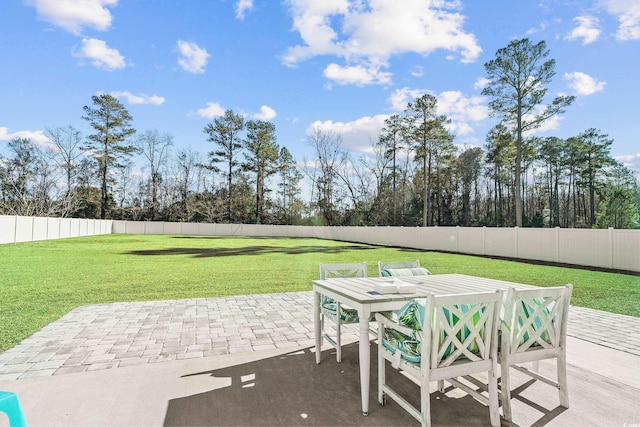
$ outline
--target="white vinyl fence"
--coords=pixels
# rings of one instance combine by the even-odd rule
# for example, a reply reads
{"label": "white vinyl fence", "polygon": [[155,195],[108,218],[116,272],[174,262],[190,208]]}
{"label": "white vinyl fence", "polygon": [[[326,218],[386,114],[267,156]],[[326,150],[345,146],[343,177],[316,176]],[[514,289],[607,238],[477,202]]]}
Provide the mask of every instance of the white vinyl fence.
{"label": "white vinyl fence", "polygon": [[112,221],[108,220],[65,218],[33,217],[0,215],[0,244],[27,242],[54,239],[96,235],[112,233]]}
{"label": "white vinyl fence", "polygon": [[305,237],[365,243],[468,254],[571,264],[585,266],[640,272],[640,230],[594,229],[461,227],[343,227],[287,226],[243,224],[211,224],[187,223],[113,221],[113,233],[124,234],[173,234],[211,236],[294,237]]}
{"label": "white vinyl fence", "polygon": [[166,234],[206,236],[295,237],[335,240],[468,254],[550,262],[640,272],[640,230],[596,229],[456,227],[355,227],[291,226],[244,224],[178,223],[162,222],[143,222],[108,220],[11,216],[0,215],[0,244],[24,242],[105,234]]}

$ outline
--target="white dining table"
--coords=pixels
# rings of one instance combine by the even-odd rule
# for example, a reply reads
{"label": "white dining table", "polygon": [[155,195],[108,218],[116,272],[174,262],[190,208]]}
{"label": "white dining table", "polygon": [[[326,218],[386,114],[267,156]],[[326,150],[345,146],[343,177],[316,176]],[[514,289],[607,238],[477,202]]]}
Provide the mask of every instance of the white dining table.
{"label": "white dining table", "polygon": [[325,296],[347,305],[357,310],[359,318],[359,358],[362,408],[363,415],[368,415],[369,407],[370,375],[370,355],[369,322],[372,313],[399,309],[411,299],[424,297],[429,294],[440,295],[449,295],[497,290],[536,288],[534,286],[505,281],[459,274],[435,274],[423,276],[404,276],[395,278],[416,286],[416,292],[409,294],[398,293],[386,294],[381,294],[374,291],[374,284],[390,280],[388,277],[348,278],[336,278],[317,280],[313,280],[313,297],[316,364],[321,362],[322,333],[321,328],[321,297]]}

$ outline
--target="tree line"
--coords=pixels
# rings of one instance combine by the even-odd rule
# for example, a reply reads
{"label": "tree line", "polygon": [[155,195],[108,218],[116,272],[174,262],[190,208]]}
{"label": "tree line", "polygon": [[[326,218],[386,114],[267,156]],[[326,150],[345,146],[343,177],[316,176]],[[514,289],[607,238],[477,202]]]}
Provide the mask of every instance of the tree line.
{"label": "tree line", "polygon": [[371,147],[372,154],[356,158],[343,147],[341,135],[315,127],[305,135],[314,158],[297,161],[286,147],[278,145],[275,124],[261,120],[248,120],[230,109],[203,128],[203,138],[211,144],[211,151],[202,154],[189,148],[174,150],[173,135],[153,129],[137,133],[128,110],[113,96],[106,94],[92,96],[92,104],[83,107],[83,117],[95,132],[85,137],[72,126],[45,129],[48,144],[37,144],[21,137],[8,142],[8,155],[0,158],[0,214],[200,222],[317,225],[476,226],[637,227],[640,214],[640,188],[634,173],[611,157],[610,150],[613,140],[594,127],[569,138],[531,136],[531,131],[570,106],[574,97],[560,95],[544,106],[547,89],[555,70],[544,40],[536,44],[526,39],[513,41],[484,66],[489,82],[482,93],[491,98],[489,110],[499,123],[487,133],[484,147],[459,147],[448,128],[449,118],[437,114],[437,97],[426,93],[408,104],[403,114],[389,115]]}

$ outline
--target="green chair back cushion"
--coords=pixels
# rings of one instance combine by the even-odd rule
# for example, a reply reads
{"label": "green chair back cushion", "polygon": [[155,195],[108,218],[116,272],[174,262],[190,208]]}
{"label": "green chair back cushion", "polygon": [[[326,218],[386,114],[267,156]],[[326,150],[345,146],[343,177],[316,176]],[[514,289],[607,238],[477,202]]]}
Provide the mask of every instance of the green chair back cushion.
{"label": "green chair back cushion", "polygon": [[427,269],[420,267],[414,267],[412,268],[393,268],[382,270],[381,274],[383,277],[398,276],[413,276],[428,275],[431,273]]}
{"label": "green chair back cushion", "polygon": [[[425,303],[424,299],[413,299],[406,304],[399,310],[392,314],[391,318],[402,325],[413,329],[414,333],[410,336],[389,328],[384,328],[383,339],[383,345],[393,353],[400,350],[402,358],[411,362],[418,363],[421,359],[421,332],[425,325]],[[454,326],[459,322],[460,318],[447,309],[442,308],[445,317],[449,325]],[[463,343],[470,333],[469,329],[465,326],[458,331],[456,335],[458,340]],[[480,350],[477,341],[474,339],[467,347],[471,353],[476,353]],[[477,325],[481,318],[484,307],[480,311],[476,311],[472,317],[473,324]],[[444,359],[455,350],[454,344],[449,344],[442,357]],[[463,304],[457,307],[462,313],[466,313],[473,307],[468,304]],[[439,346],[440,347],[447,337],[445,332],[440,328]]]}

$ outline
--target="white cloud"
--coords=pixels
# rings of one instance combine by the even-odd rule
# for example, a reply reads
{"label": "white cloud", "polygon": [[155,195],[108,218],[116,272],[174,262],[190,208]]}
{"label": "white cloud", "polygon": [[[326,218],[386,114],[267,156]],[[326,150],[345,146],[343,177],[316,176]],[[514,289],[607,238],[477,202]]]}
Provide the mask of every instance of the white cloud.
{"label": "white cloud", "polygon": [[600,4],[611,14],[615,15],[619,21],[619,26],[616,34],[616,38],[621,41],[636,40],[640,39],[640,3],[636,0],[600,0]]}
{"label": "white cloud", "polygon": [[527,35],[531,35],[545,30],[547,27],[548,29],[549,24],[547,21],[543,21],[537,28],[531,28],[528,30],[526,32]]}
{"label": "white cloud", "polygon": [[601,33],[599,26],[599,22],[598,18],[587,15],[585,16],[579,16],[573,19],[578,22],[578,26],[572,30],[569,34],[565,36],[565,40],[576,40],[581,39],[583,45],[585,45],[596,41],[599,37]]}
{"label": "white cloud", "polygon": [[252,118],[259,120],[269,121],[270,120],[276,117],[277,115],[276,111],[270,107],[266,105],[262,105],[260,109],[260,112],[252,115]]}
{"label": "white cloud", "polygon": [[473,86],[474,89],[479,90],[480,90],[487,86],[490,82],[491,81],[487,78],[483,77],[477,79]]}
{"label": "white cloud", "polygon": [[[473,124],[481,122],[488,118],[488,110],[485,97],[479,96],[466,97],[461,91],[444,91],[437,95],[437,114],[441,115],[445,115],[452,121],[446,128],[457,136],[469,135],[474,131]],[[388,100],[394,111],[404,111],[408,103],[425,94],[433,92],[422,89],[413,89],[406,87],[393,91]]]}
{"label": "white cloud", "polygon": [[614,156],[615,159],[621,163],[626,167],[631,170],[636,172],[640,172],[640,153],[635,154],[618,156]]}
{"label": "white cloud", "polygon": [[95,67],[111,71],[117,69],[121,69],[126,66],[125,59],[119,52],[118,50],[108,47],[105,41],[93,38],[83,38],[81,47],[72,51],[73,56],[82,59],[88,59]]}
{"label": "white cloud", "polygon": [[117,98],[122,98],[126,99],[128,103],[133,105],[142,104],[160,105],[165,102],[165,98],[160,96],[154,95],[149,96],[145,94],[135,95],[130,92],[126,91],[121,91],[119,92],[111,92],[111,95]]}
{"label": "white cloud", "polygon": [[62,28],[71,33],[79,35],[85,27],[103,31],[111,28],[112,18],[110,11],[106,7],[114,7],[118,4],[118,0],[27,0],[28,5],[34,7],[41,19]]}
{"label": "white cloud", "polygon": [[[405,0],[400,8],[396,0],[361,0],[357,1],[341,0],[286,0],[293,17],[293,27],[302,39],[302,43],[288,48],[282,59],[285,65],[292,66],[318,55],[332,55],[346,60],[344,66],[333,64],[325,70],[325,74],[332,72],[364,74],[371,78],[371,70],[376,70],[377,79],[390,79],[390,73],[381,73],[379,68],[388,66],[388,61],[392,56],[407,53],[415,53],[426,55],[441,49],[454,53],[463,62],[474,62],[482,51],[474,35],[463,30],[464,18],[459,12],[460,1]],[[366,78],[341,78],[341,84],[346,84],[351,80],[356,84],[363,84]],[[369,70],[368,74],[362,71]]]}
{"label": "white cloud", "polygon": [[414,66],[410,73],[413,77],[415,77],[419,78],[424,76],[424,67],[417,65],[419,66]]}
{"label": "white cloud", "polygon": [[568,85],[579,95],[584,96],[593,94],[603,90],[606,84],[606,82],[596,80],[596,79],[582,72],[564,73],[564,79],[568,81]]}
{"label": "white cloud", "polygon": [[236,6],[236,18],[242,20],[244,19],[244,15],[246,11],[253,9],[253,0],[238,0]]}
{"label": "white cloud", "polygon": [[14,139],[21,138],[28,139],[35,143],[40,144],[46,144],[48,141],[48,139],[41,130],[37,131],[19,131],[11,133],[10,134],[7,127],[0,127],[0,141],[10,141]]}
{"label": "white cloud", "polygon": [[452,120],[448,130],[457,135],[467,135],[475,132],[471,124],[481,122],[488,118],[488,108],[485,102],[485,98],[481,96],[466,97],[462,92],[456,91],[445,91],[438,95],[437,113],[445,115]]}
{"label": "white cloud", "polygon": [[183,41],[179,39],[177,43],[180,55],[178,59],[178,63],[185,71],[196,74],[204,73],[210,54],[203,48],[199,47],[196,43]]}
{"label": "white cloud", "polygon": [[371,67],[367,68],[360,65],[343,67],[337,64],[333,63],[327,66],[324,71],[324,76],[328,79],[340,85],[354,84],[360,86],[375,84],[388,84],[391,80],[391,73],[380,71],[378,67]]}
{"label": "white cloud", "polygon": [[351,151],[368,153],[372,151],[372,143],[378,141],[380,131],[384,126],[384,121],[390,116],[382,114],[371,117],[363,117],[351,122],[334,122],[330,120],[324,121],[316,121],[309,126],[308,131],[315,128],[325,131],[333,132],[342,136],[342,144],[344,149]]}
{"label": "white cloud", "polygon": [[[559,129],[563,117],[559,115],[556,115],[551,117],[544,121],[540,127],[536,128],[524,133],[525,136],[529,136],[546,132]],[[523,121],[530,121],[536,116],[543,113],[547,107],[546,105],[537,105],[531,113],[523,116]]]}
{"label": "white cloud", "polygon": [[398,89],[391,93],[388,99],[392,109],[395,111],[402,112],[407,108],[407,104],[423,94],[427,91],[420,89],[411,89],[407,87],[403,87],[405,88]]}
{"label": "white cloud", "polygon": [[213,102],[208,102],[206,108],[197,110],[197,115],[206,118],[212,119],[216,117],[220,117],[224,115],[225,110],[220,104]]}

